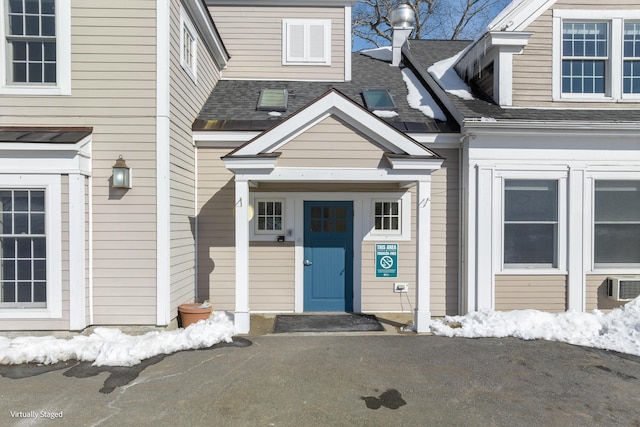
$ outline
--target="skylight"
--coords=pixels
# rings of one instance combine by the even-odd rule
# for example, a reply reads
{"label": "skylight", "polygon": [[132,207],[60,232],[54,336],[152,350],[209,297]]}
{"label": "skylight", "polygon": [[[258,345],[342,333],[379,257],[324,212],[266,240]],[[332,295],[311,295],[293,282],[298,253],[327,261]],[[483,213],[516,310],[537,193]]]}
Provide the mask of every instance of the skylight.
{"label": "skylight", "polygon": [[368,109],[372,111],[379,110],[396,110],[396,107],[390,94],[386,89],[372,89],[370,90],[365,90],[362,94],[366,105]]}
{"label": "skylight", "polygon": [[260,95],[258,102],[257,109],[261,111],[287,111],[288,93],[287,89],[262,89]]}

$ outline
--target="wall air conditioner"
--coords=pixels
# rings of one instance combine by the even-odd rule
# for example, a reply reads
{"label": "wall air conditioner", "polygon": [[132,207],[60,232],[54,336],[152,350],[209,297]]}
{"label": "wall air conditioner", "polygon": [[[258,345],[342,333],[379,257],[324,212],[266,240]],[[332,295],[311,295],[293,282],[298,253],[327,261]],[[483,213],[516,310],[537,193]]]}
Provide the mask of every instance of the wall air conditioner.
{"label": "wall air conditioner", "polygon": [[634,299],[640,295],[640,276],[635,276],[631,277],[607,277],[607,293],[609,298],[618,301],[629,301]]}

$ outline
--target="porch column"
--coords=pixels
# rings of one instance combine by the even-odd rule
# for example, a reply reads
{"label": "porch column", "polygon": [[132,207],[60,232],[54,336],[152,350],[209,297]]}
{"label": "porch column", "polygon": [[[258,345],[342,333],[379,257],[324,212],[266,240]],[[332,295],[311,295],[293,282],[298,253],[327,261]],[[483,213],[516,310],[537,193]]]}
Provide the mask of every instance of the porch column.
{"label": "porch column", "polygon": [[243,334],[249,333],[250,327],[249,298],[249,226],[248,217],[249,195],[249,188],[248,181],[239,180],[236,175],[235,184],[235,243],[236,257],[235,261],[236,299],[236,309],[234,314],[234,318],[236,333]]}
{"label": "porch column", "polygon": [[430,179],[417,182],[416,213],[416,306],[414,316],[414,324],[417,332],[428,332],[431,318],[430,306],[430,206],[431,180]]}

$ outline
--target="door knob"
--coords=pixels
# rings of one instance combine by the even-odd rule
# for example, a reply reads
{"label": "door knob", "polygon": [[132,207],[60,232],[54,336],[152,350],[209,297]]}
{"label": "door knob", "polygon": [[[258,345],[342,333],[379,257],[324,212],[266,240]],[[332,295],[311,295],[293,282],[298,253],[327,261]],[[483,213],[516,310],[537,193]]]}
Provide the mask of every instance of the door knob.
{"label": "door knob", "polygon": [[305,261],[304,259],[304,264],[305,266],[309,266],[312,265],[312,261],[307,259]]}

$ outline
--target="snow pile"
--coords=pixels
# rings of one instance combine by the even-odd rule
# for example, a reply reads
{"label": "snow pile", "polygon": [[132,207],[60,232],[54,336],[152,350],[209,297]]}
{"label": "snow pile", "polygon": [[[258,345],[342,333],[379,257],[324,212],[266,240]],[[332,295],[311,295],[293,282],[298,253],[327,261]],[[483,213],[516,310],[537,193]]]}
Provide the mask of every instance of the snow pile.
{"label": "snow pile", "polygon": [[375,59],[391,63],[392,61],[392,46],[385,46],[383,47],[375,48],[371,49],[361,50],[360,53]]}
{"label": "snow pile", "polygon": [[407,86],[408,92],[407,99],[409,106],[422,112],[425,116],[433,118],[437,120],[446,121],[446,116],[430,94],[410,69],[404,68],[402,72],[403,79]]}
{"label": "snow pile", "polygon": [[432,320],[430,328],[435,335],[472,338],[489,337],[505,337],[510,336],[528,340],[541,339],[566,342],[572,344],[616,351],[640,356],[640,297],[606,314],[597,310],[587,313],[571,311],[555,314],[533,310],[519,310],[507,312],[485,311],[474,312],[463,316],[448,316],[441,320]]}
{"label": "snow pile", "polygon": [[235,326],[223,312],[213,314],[209,319],[192,324],[186,328],[169,331],[154,331],[138,336],[128,335],[117,329],[97,328],[90,336],[77,336],[70,339],[58,339],[54,337],[20,337],[12,339],[0,337],[0,365],[29,363],[52,364],[73,359],[80,361],[90,361],[95,366],[133,366],[148,358],[162,354],[170,354],[178,351],[211,347],[220,342],[231,342]]}
{"label": "snow pile", "polygon": [[382,110],[376,110],[372,111],[372,113],[377,116],[383,118],[392,118],[398,116],[398,114],[396,111]]}
{"label": "snow pile", "polygon": [[470,88],[459,76],[455,71],[454,66],[457,61],[467,50],[463,50],[453,57],[439,61],[428,68],[428,71],[431,75],[445,91],[465,100],[471,100],[475,99]]}

